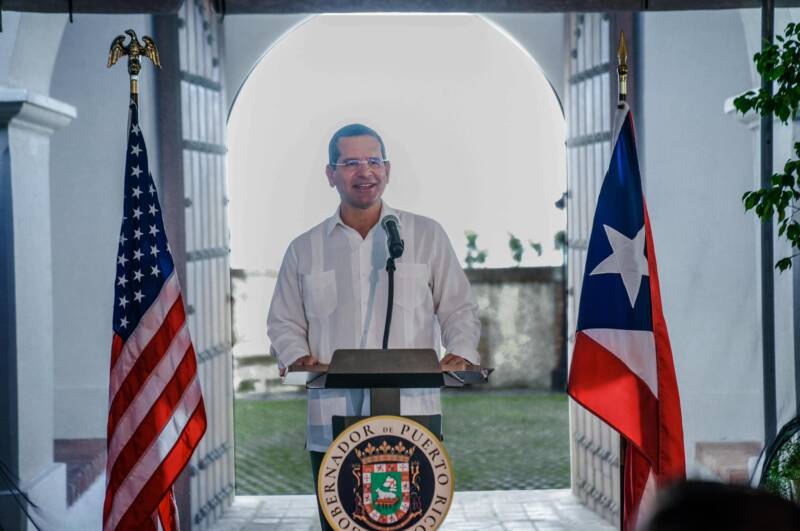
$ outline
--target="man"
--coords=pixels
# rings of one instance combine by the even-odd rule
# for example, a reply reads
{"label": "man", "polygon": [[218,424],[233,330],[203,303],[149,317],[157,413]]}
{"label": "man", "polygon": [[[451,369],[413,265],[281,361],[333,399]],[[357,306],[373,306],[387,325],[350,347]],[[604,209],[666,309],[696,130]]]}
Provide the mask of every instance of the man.
{"label": "man", "polygon": [[[478,344],[480,325],[468,282],[442,226],[431,219],[391,208],[380,199],[389,181],[391,168],[382,139],[375,131],[361,124],[351,124],[340,129],[331,137],[326,173],[329,185],[337,189],[341,202],[334,215],[294,240],[289,246],[281,266],[267,321],[272,354],[277,356],[282,375],[290,364],[309,365],[328,364],[335,349],[381,349],[387,305],[388,282],[385,267],[388,256],[386,235],[379,222],[384,215],[397,215],[405,247],[403,255],[396,263],[394,305],[388,348],[433,348],[438,352],[442,340],[447,353],[441,362],[451,370],[465,369],[468,363],[479,364]],[[315,489],[321,461],[332,440],[331,416],[369,415],[369,393],[365,390],[309,390],[306,449],[310,450]],[[403,389],[401,393],[401,414],[406,415],[435,415],[441,413],[439,389]],[[321,515],[322,529],[329,528]]]}

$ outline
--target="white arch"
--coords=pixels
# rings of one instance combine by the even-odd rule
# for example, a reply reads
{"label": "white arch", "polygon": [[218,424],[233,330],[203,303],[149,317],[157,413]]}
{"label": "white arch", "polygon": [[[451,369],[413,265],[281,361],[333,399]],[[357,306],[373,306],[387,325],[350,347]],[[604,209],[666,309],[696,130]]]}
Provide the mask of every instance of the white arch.
{"label": "white arch", "polygon": [[[527,51],[489,20],[475,15],[321,15],[300,21],[263,55],[238,94],[228,124],[232,267],[253,270],[275,270],[290,239],[332,214],[339,196],[327,186],[323,172],[327,159],[327,142],[334,130],[348,121],[363,121],[382,133],[394,168],[385,197],[394,207],[429,215],[442,222],[460,258],[465,255],[464,229],[477,230],[481,247],[489,247],[489,265],[512,265],[507,232],[542,243],[549,256],[533,260],[533,250],[527,249],[528,264],[550,265],[561,262],[561,254],[553,249],[553,236],[566,225],[563,214],[553,206],[566,186],[563,112],[550,82]],[[267,293],[248,292],[250,302],[237,301],[237,320],[247,337],[237,345],[240,353],[263,351],[263,315],[271,290],[270,281],[250,279],[248,290],[263,282]],[[376,69],[373,77],[361,75],[367,67]],[[354,95],[340,88],[352,82]]]}

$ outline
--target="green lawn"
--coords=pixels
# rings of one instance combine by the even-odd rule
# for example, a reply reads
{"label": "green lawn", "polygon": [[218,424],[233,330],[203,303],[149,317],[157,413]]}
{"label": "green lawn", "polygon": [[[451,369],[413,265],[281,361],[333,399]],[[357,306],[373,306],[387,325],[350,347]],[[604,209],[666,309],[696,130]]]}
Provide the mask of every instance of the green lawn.
{"label": "green lawn", "polygon": [[[445,444],[454,464],[457,490],[483,490],[563,488],[569,486],[569,466],[568,411],[566,395],[525,392],[445,392],[443,398]],[[235,401],[236,484],[237,494],[313,494],[308,454],[303,449],[305,433],[305,399],[285,399],[281,400],[239,400]]]}

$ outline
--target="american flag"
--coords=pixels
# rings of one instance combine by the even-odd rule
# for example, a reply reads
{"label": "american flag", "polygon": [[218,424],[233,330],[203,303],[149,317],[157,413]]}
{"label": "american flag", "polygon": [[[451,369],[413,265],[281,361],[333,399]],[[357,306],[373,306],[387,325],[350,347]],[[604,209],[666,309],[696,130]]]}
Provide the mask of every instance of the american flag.
{"label": "american flag", "polygon": [[139,125],[137,103],[131,100],[124,184],[124,204],[117,259],[114,302],[107,440],[106,494],[103,512],[103,530],[175,530],[179,528],[172,485],[187,463],[206,429],[206,418],[197,371],[195,352],[190,338],[179,284],[165,231],[156,189],[149,169],[144,139]]}
{"label": "american flag", "polygon": [[586,267],[581,292],[575,345],[569,374],[568,393],[577,401],[618,431],[628,441],[625,454],[623,490],[623,530],[635,529],[639,509],[649,501],[657,487],[685,477],[685,461],[680,400],[669,338],[662,308],[654,244],[640,177],[632,116],[626,104],[618,114],[619,131],[609,168],[600,190],[587,252]]}

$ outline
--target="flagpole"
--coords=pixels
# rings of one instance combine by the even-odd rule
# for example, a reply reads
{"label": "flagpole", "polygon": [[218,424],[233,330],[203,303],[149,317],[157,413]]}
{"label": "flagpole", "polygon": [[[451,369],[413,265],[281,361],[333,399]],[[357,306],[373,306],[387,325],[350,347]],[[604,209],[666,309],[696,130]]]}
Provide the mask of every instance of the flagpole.
{"label": "flagpole", "polygon": [[[617,68],[618,80],[618,96],[617,109],[623,109],[627,99],[627,79],[628,73],[627,54],[627,50],[624,31],[620,31],[619,43],[617,53],[618,64]],[[619,504],[619,530],[624,531],[625,513],[625,465],[626,461],[627,441],[624,436],[619,435],[619,483],[620,487]]]}
{"label": "flagpole", "polygon": [[624,31],[620,31],[620,38],[617,52],[618,64],[617,70],[618,78],[618,108],[622,108],[623,104],[627,101],[627,79],[628,75],[627,54],[627,50]]}
{"label": "flagpole", "polygon": [[[761,222],[761,287],[763,382],[764,416],[764,442],[767,449],[772,443],[777,432],[776,373],[774,326],[773,226],[771,218]],[[773,169],[773,115],[771,111],[761,115],[760,144],[761,188],[770,188]],[[762,48],[773,44],[775,2],[771,0],[762,0]],[[773,94],[773,81],[765,74],[761,75],[761,88],[768,98]]]}

